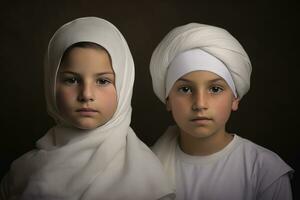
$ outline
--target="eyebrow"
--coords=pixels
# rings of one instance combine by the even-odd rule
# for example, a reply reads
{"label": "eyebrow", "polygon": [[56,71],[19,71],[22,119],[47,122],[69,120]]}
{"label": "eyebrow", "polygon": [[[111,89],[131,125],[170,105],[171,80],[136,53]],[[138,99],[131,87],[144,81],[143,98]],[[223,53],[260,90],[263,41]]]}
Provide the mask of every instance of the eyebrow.
{"label": "eyebrow", "polygon": [[217,79],[213,79],[208,82],[212,83],[221,81],[222,82],[227,82],[222,78],[215,78]]}
{"label": "eyebrow", "polygon": [[[59,73],[64,74],[72,74],[78,76],[80,76],[80,74],[72,71],[63,71]],[[114,75],[114,72],[108,71],[106,72],[96,73],[95,76],[99,76],[103,75],[110,74]]]}
{"label": "eyebrow", "polygon": [[191,82],[193,81],[183,78],[179,78],[176,82],[178,81]]}

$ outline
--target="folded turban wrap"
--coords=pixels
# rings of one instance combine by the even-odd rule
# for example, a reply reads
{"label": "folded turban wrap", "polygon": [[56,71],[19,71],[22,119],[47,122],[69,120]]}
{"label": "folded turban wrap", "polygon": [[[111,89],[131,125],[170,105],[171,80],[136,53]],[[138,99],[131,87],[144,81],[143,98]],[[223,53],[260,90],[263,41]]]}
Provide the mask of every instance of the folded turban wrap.
{"label": "folded turban wrap", "polygon": [[214,56],[222,62],[223,62],[228,69],[234,82],[239,100],[246,94],[250,87],[250,77],[252,69],[251,63],[247,54],[239,42],[227,31],[221,28],[209,25],[194,23],[188,24],[175,28],[166,35],[153,52],[150,64],[150,71],[152,79],[153,88],[155,93],[161,101],[165,103],[166,96],[166,75],[171,62],[172,62],[175,57],[183,52],[193,49],[198,48]]}

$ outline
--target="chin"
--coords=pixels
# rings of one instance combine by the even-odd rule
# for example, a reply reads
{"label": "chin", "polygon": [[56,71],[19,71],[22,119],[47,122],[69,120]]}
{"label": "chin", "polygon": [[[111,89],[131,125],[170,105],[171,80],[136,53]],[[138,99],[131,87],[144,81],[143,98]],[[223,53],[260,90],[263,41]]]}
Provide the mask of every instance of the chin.
{"label": "chin", "polygon": [[198,129],[194,129],[186,131],[186,133],[187,133],[191,136],[198,139],[204,139],[209,137],[213,135],[213,133],[211,131],[204,128],[196,128]]}
{"label": "chin", "polygon": [[191,133],[193,134],[189,134],[193,137],[199,139],[204,139],[209,137],[213,134],[199,133]]}
{"label": "chin", "polygon": [[94,121],[88,120],[86,121],[82,121],[75,123],[74,122],[74,126],[80,129],[87,130],[89,130],[97,128],[103,125],[102,123],[97,123]]}

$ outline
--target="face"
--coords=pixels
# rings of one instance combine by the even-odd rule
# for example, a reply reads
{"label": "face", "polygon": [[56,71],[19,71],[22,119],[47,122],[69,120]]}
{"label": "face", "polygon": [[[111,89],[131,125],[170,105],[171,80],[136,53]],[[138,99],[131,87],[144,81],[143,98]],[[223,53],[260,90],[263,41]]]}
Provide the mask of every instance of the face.
{"label": "face", "polygon": [[68,122],[74,126],[81,129],[92,129],[101,126],[111,119],[117,108],[117,96],[115,86],[115,76],[113,71],[108,53],[104,50],[92,48],[85,48],[75,47],[70,51],[68,55],[62,63],[59,69],[56,84],[56,99],[58,108],[63,118]]}
{"label": "face", "polygon": [[183,76],[174,83],[167,100],[167,109],[172,112],[173,117],[181,131],[181,137],[190,137],[202,139],[207,138],[216,134],[225,134],[225,125],[230,115],[231,111],[237,110],[238,106],[238,99],[234,97],[232,91],[223,78],[211,72],[205,71],[194,71]]}

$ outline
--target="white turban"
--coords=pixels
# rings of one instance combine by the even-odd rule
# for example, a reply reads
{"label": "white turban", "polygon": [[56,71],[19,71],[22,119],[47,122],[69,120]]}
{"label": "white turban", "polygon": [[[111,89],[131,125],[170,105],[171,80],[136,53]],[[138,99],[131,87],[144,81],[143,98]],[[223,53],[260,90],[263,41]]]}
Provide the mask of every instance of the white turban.
{"label": "white turban", "polygon": [[[131,115],[131,101],[134,78],[134,65],[131,53],[125,40],[117,28],[107,21],[94,17],[86,17],[69,22],[63,26],[55,33],[50,42],[47,51],[45,63],[45,89],[48,112],[60,123],[48,131],[46,135],[37,142],[37,149],[29,152],[13,162],[8,178],[10,183],[11,199],[33,200],[38,199],[74,200],[119,199],[125,200],[140,199],[150,200],[158,199],[171,193],[165,174],[159,161],[145,144],[140,141],[130,127]],[[118,99],[118,105],[115,114],[106,124],[91,130],[82,130],[67,126],[65,121],[57,109],[55,94],[55,80],[62,56],[67,48],[78,42],[92,42],[102,46],[109,52],[112,62],[112,66],[115,73],[115,82]]]}
{"label": "white turban", "polygon": [[175,28],[167,34],[153,52],[150,64],[150,71],[152,79],[153,88],[155,93],[161,101],[165,103],[166,96],[166,75],[171,62],[172,62],[175,57],[183,52],[193,49],[198,48],[214,56],[219,60],[224,63],[231,75],[239,98],[240,99],[246,94],[250,87],[251,63],[247,54],[239,42],[229,33],[224,29],[208,25],[195,23],[191,23],[186,25]]}

